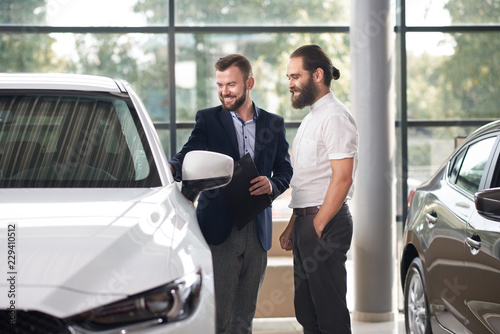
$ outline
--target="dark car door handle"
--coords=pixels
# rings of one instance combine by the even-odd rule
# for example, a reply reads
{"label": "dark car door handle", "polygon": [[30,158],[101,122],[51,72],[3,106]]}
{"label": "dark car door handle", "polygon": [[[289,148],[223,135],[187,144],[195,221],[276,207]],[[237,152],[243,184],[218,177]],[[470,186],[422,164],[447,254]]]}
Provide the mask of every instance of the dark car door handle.
{"label": "dark car door handle", "polygon": [[437,213],[434,211],[430,213],[426,213],[425,217],[427,222],[430,227],[434,227],[438,219],[437,217]]}

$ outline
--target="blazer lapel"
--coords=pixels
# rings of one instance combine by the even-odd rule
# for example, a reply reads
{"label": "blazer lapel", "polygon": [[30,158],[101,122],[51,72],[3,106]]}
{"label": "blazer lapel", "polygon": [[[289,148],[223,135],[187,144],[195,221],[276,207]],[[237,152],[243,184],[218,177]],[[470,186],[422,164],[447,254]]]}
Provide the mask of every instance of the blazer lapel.
{"label": "blazer lapel", "polygon": [[264,141],[265,141],[268,134],[267,133],[266,127],[267,117],[266,113],[262,110],[255,106],[255,110],[258,112],[259,116],[257,119],[256,124],[256,131],[254,159],[255,163],[257,163],[261,151],[265,149],[265,145]]}
{"label": "blazer lapel", "polygon": [[234,156],[239,158],[239,151],[237,138],[232,117],[229,111],[225,110],[221,107],[219,111],[219,117],[228,136],[230,141],[233,145],[233,147],[236,153]]}

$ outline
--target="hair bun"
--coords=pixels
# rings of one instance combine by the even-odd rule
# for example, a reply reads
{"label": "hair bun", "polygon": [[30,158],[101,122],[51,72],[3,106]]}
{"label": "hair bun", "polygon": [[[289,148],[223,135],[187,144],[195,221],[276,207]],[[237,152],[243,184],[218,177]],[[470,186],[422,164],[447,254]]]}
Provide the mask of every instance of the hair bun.
{"label": "hair bun", "polygon": [[333,78],[334,80],[338,80],[340,77],[340,70],[338,69],[334,66],[332,66],[333,68]]}

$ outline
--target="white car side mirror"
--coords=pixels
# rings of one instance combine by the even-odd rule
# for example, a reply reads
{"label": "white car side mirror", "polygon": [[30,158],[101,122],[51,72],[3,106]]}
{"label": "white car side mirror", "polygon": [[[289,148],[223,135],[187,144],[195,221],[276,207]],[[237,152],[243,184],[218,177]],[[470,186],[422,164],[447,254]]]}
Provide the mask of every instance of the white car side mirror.
{"label": "white car side mirror", "polygon": [[228,184],[232,178],[234,166],[234,162],[232,158],[223,154],[207,151],[192,151],[187,153],[184,159],[182,167],[182,194],[191,201],[194,201],[200,192],[224,186]]}

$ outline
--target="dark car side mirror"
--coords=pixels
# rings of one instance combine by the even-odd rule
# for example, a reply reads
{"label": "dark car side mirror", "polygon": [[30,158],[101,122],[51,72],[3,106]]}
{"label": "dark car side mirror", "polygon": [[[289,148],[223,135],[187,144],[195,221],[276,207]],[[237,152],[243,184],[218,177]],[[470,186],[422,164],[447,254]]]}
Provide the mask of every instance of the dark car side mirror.
{"label": "dark car side mirror", "polygon": [[491,220],[500,221],[500,188],[492,188],[476,193],[475,196],[475,203],[476,209],[480,215],[486,218]]}

